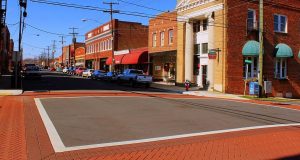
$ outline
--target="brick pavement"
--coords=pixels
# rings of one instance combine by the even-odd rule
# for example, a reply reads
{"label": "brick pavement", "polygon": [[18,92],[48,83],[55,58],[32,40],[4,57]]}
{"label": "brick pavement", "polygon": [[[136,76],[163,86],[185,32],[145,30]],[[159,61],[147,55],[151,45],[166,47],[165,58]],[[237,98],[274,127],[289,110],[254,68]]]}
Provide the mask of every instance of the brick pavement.
{"label": "brick pavement", "polygon": [[[0,155],[0,159],[65,159],[82,159],[91,160],[95,159],[104,160],[117,160],[121,159],[128,160],[142,159],[149,160],[179,160],[184,159],[188,160],[211,159],[252,159],[281,159],[291,157],[300,159],[300,127],[289,127],[273,128],[236,132],[203,136],[185,138],[129,145],[99,148],[65,152],[61,153],[55,153],[52,146],[43,123],[34,103],[33,97],[42,97],[73,96],[88,95],[92,96],[103,95],[127,96],[137,94],[135,93],[96,93],[92,92],[88,93],[61,93],[43,93],[43,95],[35,93],[27,93],[22,96],[16,96],[0,97],[0,140],[1,144]],[[151,96],[160,96],[173,97],[173,95],[166,94],[150,95]],[[173,98],[183,97],[188,98],[193,98],[190,96],[183,96],[177,95]]]}

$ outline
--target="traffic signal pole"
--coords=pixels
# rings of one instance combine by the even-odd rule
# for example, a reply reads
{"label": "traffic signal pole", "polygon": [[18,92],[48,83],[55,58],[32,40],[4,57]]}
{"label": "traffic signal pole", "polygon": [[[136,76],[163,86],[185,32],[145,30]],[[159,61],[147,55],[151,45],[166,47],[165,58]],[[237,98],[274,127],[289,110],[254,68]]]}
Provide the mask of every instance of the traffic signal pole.
{"label": "traffic signal pole", "polygon": [[259,89],[259,96],[260,98],[263,97],[264,92],[263,81],[263,57],[264,47],[263,42],[264,22],[263,18],[264,14],[263,8],[264,8],[263,4],[263,0],[260,0],[259,3],[259,41],[260,45],[259,52],[259,74],[258,79],[260,91]]}

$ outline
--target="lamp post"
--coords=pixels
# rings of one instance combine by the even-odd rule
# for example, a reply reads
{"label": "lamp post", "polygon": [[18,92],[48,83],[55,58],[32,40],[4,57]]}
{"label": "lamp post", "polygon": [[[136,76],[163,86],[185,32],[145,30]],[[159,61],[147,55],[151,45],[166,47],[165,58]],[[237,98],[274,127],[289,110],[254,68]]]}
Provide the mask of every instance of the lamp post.
{"label": "lamp post", "polygon": [[[81,21],[84,22],[91,21],[95,22],[100,25],[102,23],[100,21],[93,19],[86,18],[82,18]],[[98,57],[98,53],[96,57],[96,52],[95,55],[94,58],[95,56],[94,61],[94,69],[96,69],[96,64]]]}

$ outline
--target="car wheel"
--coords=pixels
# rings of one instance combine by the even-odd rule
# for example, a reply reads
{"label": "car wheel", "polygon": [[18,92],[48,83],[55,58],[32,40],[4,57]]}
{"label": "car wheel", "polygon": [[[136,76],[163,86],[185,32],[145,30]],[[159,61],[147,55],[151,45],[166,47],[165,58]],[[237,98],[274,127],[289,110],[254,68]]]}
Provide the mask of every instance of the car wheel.
{"label": "car wheel", "polygon": [[135,82],[132,80],[130,80],[130,86],[133,87],[135,86]]}
{"label": "car wheel", "polygon": [[151,87],[150,86],[150,84],[148,83],[144,86],[147,88]]}

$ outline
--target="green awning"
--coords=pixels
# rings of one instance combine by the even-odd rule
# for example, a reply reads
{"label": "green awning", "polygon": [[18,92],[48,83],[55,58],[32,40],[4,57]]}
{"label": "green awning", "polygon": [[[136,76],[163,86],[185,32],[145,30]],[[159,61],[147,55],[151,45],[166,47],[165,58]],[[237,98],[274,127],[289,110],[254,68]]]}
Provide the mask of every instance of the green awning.
{"label": "green awning", "polygon": [[259,46],[260,46],[259,42],[252,40],[250,41],[248,41],[244,46],[242,52],[243,56],[259,56]]}
{"label": "green awning", "polygon": [[284,58],[293,57],[293,53],[291,48],[287,45],[283,43],[278,44],[275,48],[275,53],[276,57],[280,58]]}

